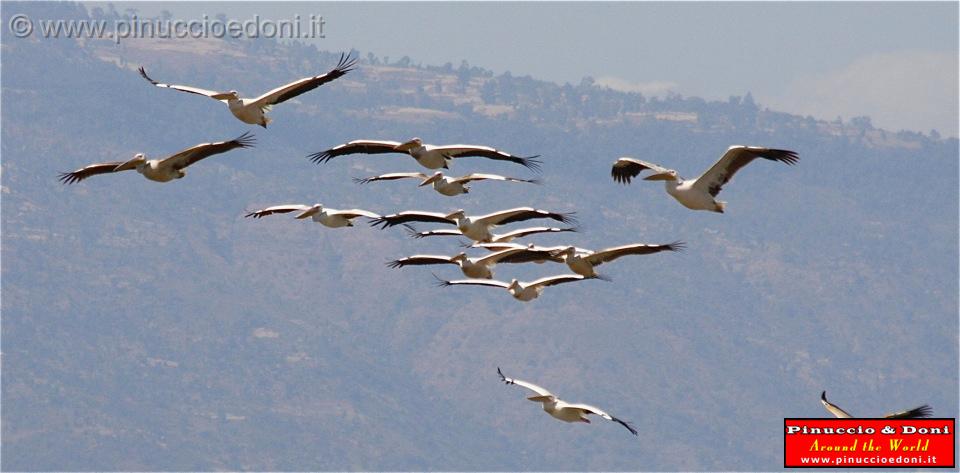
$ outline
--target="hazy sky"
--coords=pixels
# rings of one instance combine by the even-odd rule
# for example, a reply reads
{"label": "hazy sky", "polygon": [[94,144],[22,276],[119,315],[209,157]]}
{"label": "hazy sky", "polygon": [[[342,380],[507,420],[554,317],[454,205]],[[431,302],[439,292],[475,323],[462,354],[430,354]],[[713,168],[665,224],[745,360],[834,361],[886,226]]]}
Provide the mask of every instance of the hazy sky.
{"label": "hazy sky", "polygon": [[828,119],[866,115],[880,128],[926,131],[934,128],[947,137],[958,135],[958,2],[761,3],[640,2],[414,3],[221,3],[177,3],[133,5],[146,15],[167,9],[178,18],[225,13],[230,19],[247,20],[257,13],[263,17],[323,16],[326,21],[322,47],[335,50],[354,48],[395,59],[405,55],[422,64],[460,63],[462,59],[500,74],[505,71],[552,81],[578,83],[585,75],[612,87],[657,95],[671,92],[717,100],[751,91],[757,103],[774,109]]}

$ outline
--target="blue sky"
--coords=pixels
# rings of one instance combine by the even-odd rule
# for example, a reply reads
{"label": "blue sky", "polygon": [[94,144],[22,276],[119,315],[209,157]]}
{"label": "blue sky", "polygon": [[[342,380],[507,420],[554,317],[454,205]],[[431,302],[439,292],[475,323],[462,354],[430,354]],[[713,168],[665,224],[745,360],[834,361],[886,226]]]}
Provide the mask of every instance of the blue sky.
{"label": "blue sky", "polygon": [[318,40],[323,47],[335,50],[353,48],[392,58],[408,55],[417,63],[459,65],[462,60],[501,73],[505,71],[552,81],[577,83],[587,75],[610,87],[659,95],[672,92],[715,100],[751,92],[758,103],[774,109],[828,119],[866,115],[880,128],[925,131],[935,128],[945,136],[958,136],[958,2],[750,2],[726,3],[678,2],[454,3],[446,2],[286,3],[219,3],[142,3],[134,6],[147,15],[166,9],[176,17],[224,14],[240,21],[258,14],[264,18],[321,15],[326,19],[326,39]]}

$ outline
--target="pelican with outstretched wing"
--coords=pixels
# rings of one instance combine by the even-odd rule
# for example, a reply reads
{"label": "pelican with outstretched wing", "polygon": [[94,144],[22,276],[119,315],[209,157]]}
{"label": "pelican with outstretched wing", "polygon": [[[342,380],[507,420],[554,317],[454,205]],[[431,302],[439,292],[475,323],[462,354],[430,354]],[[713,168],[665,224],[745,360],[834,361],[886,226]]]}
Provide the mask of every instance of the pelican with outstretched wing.
{"label": "pelican with outstretched wing", "polygon": [[538,179],[523,179],[508,177],[492,174],[475,173],[458,177],[445,176],[442,172],[437,172],[431,176],[421,173],[410,173],[391,173],[360,179],[353,180],[360,184],[365,184],[370,182],[385,181],[412,178],[421,180],[419,187],[430,185],[437,192],[446,196],[455,196],[468,193],[470,188],[467,184],[474,181],[489,180],[511,182],[541,184]]}
{"label": "pelican with outstretched wing", "polygon": [[[473,240],[478,243],[505,243],[510,242],[517,238],[521,238],[529,235],[543,233],[577,232],[579,230],[574,227],[561,228],[557,227],[530,227],[515,230],[501,234],[491,234],[489,241]],[[464,236],[460,230],[454,229],[437,229],[439,230],[420,231],[412,230],[409,232],[411,236],[417,239],[433,236]]]}
{"label": "pelican with outstretched wing", "polygon": [[266,114],[272,106],[286,101],[334,80],[352,71],[356,63],[356,58],[351,58],[349,54],[341,54],[340,60],[335,68],[324,74],[304,78],[276,88],[256,98],[241,98],[236,90],[222,92],[214,91],[188,86],[161,83],[149,77],[143,67],[138,68],[143,78],[155,86],[209,97],[226,104],[233,115],[244,123],[266,127],[272,121]]}
{"label": "pelican with outstretched wing", "polygon": [[525,302],[536,299],[542,292],[547,287],[565,283],[580,281],[586,279],[579,275],[567,274],[547,277],[528,282],[521,282],[514,278],[510,283],[501,281],[488,279],[470,279],[449,281],[438,278],[438,286],[443,287],[458,285],[473,285],[502,288],[507,290],[515,299]]}
{"label": "pelican with outstretched wing", "polygon": [[378,214],[364,210],[358,209],[353,209],[341,210],[330,208],[326,208],[321,204],[308,205],[294,204],[287,204],[268,207],[264,209],[251,212],[245,215],[245,217],[261,218],[270,215],[287,213],[297,211],[302,212],[294,218],[299,219],[311,218],[313,221],[331,228],[350,227],[354,226],[353,221],[356,217],[379,218]]}
{"label": "pelican with outstretched wing", "polygon": [[249,133],[245,133],[234,140],[199,144],[181,151],[164,159],[147,159],[144,153],[136,153],[132,159],[125,161],[115,161],[91,164],[72,172],[60,173],[59,180],[65,184],[71,184],[79,182],[93,175],[105,174],[135,169],[147,179],[156,182],[166,182],[184,177],[186,173],[185,168],[207,157],[223,153],[238,148],[251,148],[255,142],[254,137]]}
{"label": "pelican with outstretched wing", "polygon": [[[932,413],[932,408],[926,404],[918,407],[885,415],[883,418],[894,419],[902,419],[923,418],[930,417]],[[821,395],[821,402],[826,410],[838,418],[853,418],[853,416],[837,406],[829,402],[826,397],[824,390]]]}
{"label": "pelican with outstretched wing", "polygon": [[[421,265],[450,264],[459,266],[464,275],[469,278],[480,279],[493,279],[493,266],[499,263],[520,263],[532,261],[537,257],[536,250],[526,247],[516,247],[490,253],[482,257],[476,258],[469,257],[463,252],[453,256],[423,255],[416,255],[395,260],[387,263],[390,268],[401,268],[406,266]],[[550,258],[549,252],[544,251],[542,257]]]}
{"label": "pelican with outstretched wing", "polygon": [[714,199],[737,171],[755,159],[760,158],[792,165],[799,161],[797,153],[793,151],[760,147],[738,146],[731,146],[715,164],[698,178],[691,180],[685,180],[674,170],[634,158],[622,157],[615,162],[611,171],[614,181],[627,185],[645,169],[653,172],[643,180],[663,180],[668,193],[688,209],[713,211],[723,214],[726,203]]}
{"label": "pelican with outstretched wing", "polygon": [[494,160],[511,162],[522,165],[537,172],[540,166],[539,156],[520,157],[486,146],[460,144],[439,146],[424,143],[418,138],[413,138],[406,142],[371,140],[356,140],[307,156],[310,160],[318,164],[327,162],[335,157],[354,154],[371,154],[394,153],[408,154],[423,166],[429,169],[449,168],[450,163],[454,158],[475,157],[481,157]]}
{"label": "pelican with outstretched wing", "polygon": [[459,231],[465,236],[476,241],[490,241],[494,236],[491,231],[494,227],[511,223],[542,218],[551,219],[564,223],[575,223],[576,220],[572,213],[560,213],[541,210],[530,207],[520,207],[478,216],[468,216],[463,209],[447,214],[418,211],[405,211],[381,217],[370,222],[375,226],[379,225],[383,228],[414,222],[430,222],[456,225]]}
{"label": "pelican with outstretched wing", "polygon": [[497,372],[503,382],[508,385],[514,385],[526,388],[537,395],[526,398],[529,400],[541,403],[543,410],[555,418],[570,423],[576,422],[589,423],[588,415],[597,415],[605,419],[619,423],[634,435],[638,435],[637,431],[627,422],[615,417],[596,407],[585,404],[572,404],[558,398],[548,390],[533,383],[506,377],[498,367]]}

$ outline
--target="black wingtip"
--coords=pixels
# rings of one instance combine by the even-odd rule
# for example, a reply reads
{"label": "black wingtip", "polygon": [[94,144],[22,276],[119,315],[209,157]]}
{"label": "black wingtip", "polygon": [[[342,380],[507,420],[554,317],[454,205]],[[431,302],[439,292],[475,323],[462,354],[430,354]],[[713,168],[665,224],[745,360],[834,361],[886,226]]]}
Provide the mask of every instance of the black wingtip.
{"label": "black wingtip", "polygon": [[540,155],[534,155],[532,156],[519,158],[519,163],[524,166],[531,170],[539,173],[541,170],[542,161],[539,159]]}
{"label": "black wingtip", "polygon": [[825,389],[821,394],[821,400],[823,401],[827,401],[825,393]]}
{"label": "black wingtip", "polygon": [[307,156],[308,159],[316,164],[320,164],[328,162],[332,159],[332,155],[329,150],[326,151],[318,152]]}
{"label": "black wingtip", "polygon": [[345,53],[341,53],[341,55],[337,65],[334,70],[335,71],[344,74],[350,72],[355,69],[355,66],[358,60],[358,57],[352,57],[353,51]]}
{"label": "black wingtip", "polygon": [[675,241],[665,245],[667,250],[677,252],[684,252],[686,249],[686,243],[682,241]]}
{"label": "black wingtip", "polygon": [[908,411],[911,418],[924,418],[932,416],[932,408],[928,405],[925,405],[912,409]]}
{"label": "black wingtip", "polygon": [[145,67],[141,66],[137,69],[142,77],[149,82],[154,85],[158,85],[158,82],[149,77],[145,71]]}
{"label": "black wingtip", "polygon": [[255,135],[248,131],[233,140],[239,147],[244,148],[252,148],[256,143]]}
{"label": "black wingtip", "polygon": [[78,176],[72,172],[67,172],[63,173],[59,173],[58,180],[62,183],[66,185],[70,185],[78,182],[83,179]]}
{"label": "black wingtip", "polygon": [[386,265],[390,268],[399,268],[403,266],[402,262],[399,260],[393,260],[386,263]]}
{"label": "black wingtip", "polygon": [[576,226],[579,222],[576,216],[576,212],[569,212],[567,213],[561,213],[557,214],[559,217],[554,219],[563,223]]}
{"label": "black wingtip", "polygon": [[436,287],[445,287],[450,286],[452,285],[450,281],[445,280],[439,277],[435,274],[431,273],[434,278],[435,278],[436,282],[434,283]]}
{"label": "black wingtip", "polygon": [[767,159],[784,163],[788,165],[794,165],[800,160],[797,152],[789,150],[775,149],[770,149],[763,157]]}
{"label": "black wingtip", "polygon": [[620,419],[611,416],[613,420],[619,423],[629,430],[633,435],[638,436],[638,431],[629,423]]}

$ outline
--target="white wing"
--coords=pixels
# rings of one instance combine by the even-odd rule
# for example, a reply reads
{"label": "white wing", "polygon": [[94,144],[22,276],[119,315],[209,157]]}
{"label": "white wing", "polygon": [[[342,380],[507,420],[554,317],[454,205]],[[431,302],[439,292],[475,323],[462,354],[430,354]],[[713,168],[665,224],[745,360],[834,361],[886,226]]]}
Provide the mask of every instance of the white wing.
{"label": "white wing", "polygon": [[575,224],[576,220],[572,213],[558,213],[541,210],[530,207],[518,207],[520,208],[509,209],[480,216],[475,218],[473,222],[489,225],[503,225],[511,223],[533,219],[546,218],[552,219],[562,223]]}
{"label": "white wing", "polygon": [[551,397],[555,399],[557,397],[544,388],[535,384],[524,381],[505,377],[498,366],[498,373],[502,381],[509,385],[515,385],[523,387],[532,391],[539,396]]}
{"label": "white wing", "polygon": [[278,104],[314,89],[326,83],[334,80],[344,75],[352,70],[356,62],[356,58],[350,58],[350,56],[341,54],[340,60],[338,64],[335,68],[324,74],[304,78],[274,89],[254,99],[254,103],[261,108],[271,105]]}
{"label": "white wing", "polygon": [[455,280],[449,281],[437,278],[439,287],[445,287],[455,285],[475,285],[492,287],[505,288],[503,289],[509,288],[510,284],[505,282],[487,279],[473,279]]}
{"label": "white wing", "polygon": [[139,71],[141,76],[155,86],[163,88],[169,88],[174,90],[206,96],[219,101],[225,101],[233,95],[231,92],[219,92],[188,86],[169,84],[161,83],[154,80],[147,75],[144,68],[140,66]]}
{"label": "white wing", "polygon": [[631,180],[640,174],[644,170],[648,169],[657,173],[668,172],[668,169],[656,164],[628,157],[621,157],[616,161],[612,167],[611,174],[615,181],[622,184],[629,184]]}
{"label": "white wing", "polygon": [[524,287],[530,287],[541,286],[546,287],[565,283],[579,281],[585,279],[585,276],[570,274],[560,275],[546,277],[524,284]]}
{"label": "white wing", "polygon": [[248,148],[253,147],[255,140],[251,132],[247,132],[233,140],[199,144],[181,151],[160,161],[160,166],[169,166],[175,169],[182,169],[207,157],[229,151],[238,148]]}
{"label": "white wing", "polygon": [[403,179],[408,178],[415,178],[423,180],[427,179],[428,176],[422,173],[416,172],[411,172],[407,173],[391,173],[359,179],[354,178],[354,182],[361,184],[365,184],[371,182]]}
{"label": "white wing", "polygon": [[799,159],[797,153],[793,151],[759,147],[731,146],[727,151],[715,164],[696,180],[693,186],[710,193],[714,198],[738,170],[745,166],[755,159],[760,158],[782,162],[789,165],[795,164]]}
{"label": "white wing", "polygon": [[327,213],[331,215],[338,215],[342,216],[346,218],[353,218],[361,216],[373,219],[381,218],[381,215],[368,211],[360,209],[345,209],[339,210],[327,209]]}
{"label": "white wing", "polygon": [[821,397],[821,401],[826,410],[838,418],[852,418],[853,416],[848,413],[837,406],[826,400],[825,391],[823,391]]}
{"label": "white wing", "polygon": [[609,248],[597,251],[591,254],[586,259],[594,266],[599,265],[603,263],[612,261],[622,256],[629,255],[642,255],[651,254],[663,251],[676,251],[685,247],[681,241],[668,244],[661,245],[641,244],[632,244]]}
{"label": "white wing", "polygon": [[251,212],[244,216],[247,217],[260,218],[274,214],[287,213],[295,211],[305,211],[312,208],[313,206],[296,204],[287,204],[274,206]]}
{"label": "white wing", "polygon": [[539,227],[538,227],[530,227],[516,230],[502,234],[498,234],[494,235],[492,241],[498,243],[504,243],[512,241],[514,239],[538,233],[570,232],[577,232],[576,228]]}
{"label": "white wing", "polygon": [[634,435],[638,435],[638,433],[630,424],[607,413],[597,407],[585,404],[569,404],[565,407],[580,409],[588,413],[594,414],[609,420],[619,423],[629,430]]}
{"label": "white wing", "polygon": [[495,160],[508,161],[523,165],[529,169],[536,171],[540,169],[541,162],[537,159],[539,155],[524,157],[515,156],[491,147],[474,145],[455,144],[440,146],[427,145],[428,150],[435,150],[439,151],[444,155],[452,158],[469,157],[482,157]]}
{"label": "white wing", "polygon": [[541,184],[541,181],[537,179],[529,179],[531,180],[501,176],[499,175],[476,173],[471,174],[459,177],[452,180],[454,182],[460,182],[465,183],[477,180],[493,180],[513,182]]}

